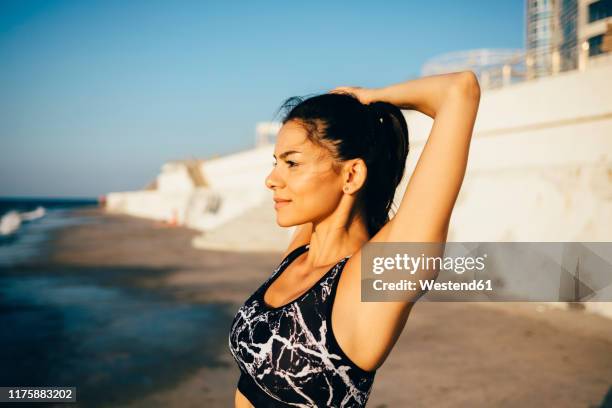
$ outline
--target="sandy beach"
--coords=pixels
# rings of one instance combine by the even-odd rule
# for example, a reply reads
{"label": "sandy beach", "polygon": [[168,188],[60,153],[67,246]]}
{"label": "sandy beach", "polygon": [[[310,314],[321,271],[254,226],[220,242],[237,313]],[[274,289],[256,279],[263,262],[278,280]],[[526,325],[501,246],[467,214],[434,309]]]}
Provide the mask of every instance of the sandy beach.
{"label": "sandy beach", "polygon": [[[608,394],[612,393],[612,320],[573,309],[560,309],[534,303],[462,303],[420,302],[414,308],[402,335],[389,357],[377,374],[368,406],[375,408],[406,407],[600,407]],[[198,232],[182,228],[171,228],[155,222],[126,216],[108,215],[97,209],[80,211],[94,222],[61,230],[54,238],[45,263],[61,266],[63,271],[99,268],[150,271],[150,273],[125,273],[109,280],[108,285],[128,285],[150,290],[162,290],[187,303],[224,305],[229,312],[222,323],[229,328],[231,316],[250,293],[258,287],[280,261],[281,253],[238,253],[192,249],[190,241]],[[238,371],[228,350],[226,339],[220,337],[217,362],[183,373],[173,384],[119,405],[129,407],[232,407]]]}

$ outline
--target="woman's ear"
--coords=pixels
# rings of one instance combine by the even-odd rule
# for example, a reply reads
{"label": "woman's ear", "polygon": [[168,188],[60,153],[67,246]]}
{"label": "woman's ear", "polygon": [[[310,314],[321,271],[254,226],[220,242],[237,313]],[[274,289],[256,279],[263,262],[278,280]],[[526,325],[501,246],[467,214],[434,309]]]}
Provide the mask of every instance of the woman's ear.
{"label": "woman's ear", "polygon": [[345,163],[343,171],[343,176],[345,192],[351,194],[358,192],[365,184],[367,176],[367,167],[365,163],[360,157],[356,159],[349,160]]}

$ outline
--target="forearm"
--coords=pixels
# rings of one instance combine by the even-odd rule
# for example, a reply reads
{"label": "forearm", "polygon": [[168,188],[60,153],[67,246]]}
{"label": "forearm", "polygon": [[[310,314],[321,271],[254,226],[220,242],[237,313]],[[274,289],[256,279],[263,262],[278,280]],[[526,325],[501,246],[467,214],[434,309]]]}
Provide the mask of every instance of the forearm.
{"label": "forearm", "polygon": [[402,109],[416,110],[434,118],[442,105],[448,96],[451,90],[463,87],[478,87],[478,83],[474,74],[469,71],[437,75],[424,77],[395,84],[385,87],[372,89],[370,96],[371,101],[381,101],[390,103],[397,106]]}

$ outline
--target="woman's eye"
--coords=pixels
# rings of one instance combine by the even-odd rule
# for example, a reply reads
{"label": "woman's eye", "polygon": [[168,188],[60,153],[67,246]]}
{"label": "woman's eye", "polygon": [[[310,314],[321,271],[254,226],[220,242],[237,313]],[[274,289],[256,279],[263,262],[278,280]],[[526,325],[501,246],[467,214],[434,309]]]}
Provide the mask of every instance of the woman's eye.
{"label": "woman's eye", "polygon": [[[289,167],[293,167],[297,166],[297,163],[292,161],[286,161],[286,162],[288,166]],[[273,162],[272,165],[274,167],[276,167],[277,163],[278,162]]]}

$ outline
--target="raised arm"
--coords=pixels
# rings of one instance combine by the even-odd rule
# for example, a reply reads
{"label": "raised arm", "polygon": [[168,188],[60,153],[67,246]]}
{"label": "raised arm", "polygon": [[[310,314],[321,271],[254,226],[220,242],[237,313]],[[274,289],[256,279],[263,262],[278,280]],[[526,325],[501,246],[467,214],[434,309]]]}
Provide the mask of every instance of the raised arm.
{"label": "raised arm", "polygon": [[[354,93],[362,102],[385,101],[405,109],[417,110],[435,119],[433,127],[408,184],[397,213],[370,241],[375,242],[445,242],[452,210],[462,183],[467,163],[470,142],[480,98],[480,89],[475,75],[470,71],[421,78],[378,89],[348,88],[337,88],[338,91],[348,91]],[[422,293],[417,291],[407,294],[405,301],[393,302],[361,302],[361,250],[348,261],[339,284],[334,312],[346,327],[350,327],[350,335],[337,333],[338,341],[345,350],[362,368],[372,369],[380,366],[399,337],[414,303]]]}

